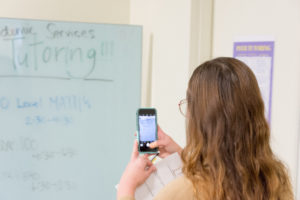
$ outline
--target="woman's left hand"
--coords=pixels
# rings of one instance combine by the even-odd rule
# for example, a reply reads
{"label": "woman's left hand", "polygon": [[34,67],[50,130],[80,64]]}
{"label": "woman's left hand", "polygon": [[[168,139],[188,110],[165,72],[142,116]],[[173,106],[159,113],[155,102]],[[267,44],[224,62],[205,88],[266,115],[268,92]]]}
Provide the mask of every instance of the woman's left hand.
{"label": "woman's left hand", "polygon": [[134,197],[135,191],[138,186],[145,182],[145,181],[156,169],[152,162],[148,159],[149,155],[145,154],[143,155],[139,155],[137,141],[135,140],[131,157],[130,161],[127,166],[122,176],[118,186],[118,195],[117,193],[118,198],[122,197],[123,196],[130,196]]}

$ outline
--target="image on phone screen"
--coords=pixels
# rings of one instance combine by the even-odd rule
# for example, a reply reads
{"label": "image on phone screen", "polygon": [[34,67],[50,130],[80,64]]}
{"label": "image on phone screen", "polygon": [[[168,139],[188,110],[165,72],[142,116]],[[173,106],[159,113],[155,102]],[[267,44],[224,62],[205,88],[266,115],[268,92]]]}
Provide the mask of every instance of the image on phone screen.
{"label": "image on phone screen", "polygon": [[139,117],[139,147],[140,151],[155,151],[158,149],[152,149],[149,147],[150,143],[154,142],[156,139],[156,131],[157,127],[156,122],[156,115],[154,114],[140,114]]}

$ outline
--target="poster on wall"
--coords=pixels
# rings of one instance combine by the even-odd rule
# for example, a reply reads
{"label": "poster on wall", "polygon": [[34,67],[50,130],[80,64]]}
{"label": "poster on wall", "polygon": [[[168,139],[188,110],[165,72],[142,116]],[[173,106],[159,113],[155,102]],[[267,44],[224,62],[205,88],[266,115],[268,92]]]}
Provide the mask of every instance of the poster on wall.
{"label": "poster on wall", "polygon": [[259,40],[255,41],[247,39],[248,40],[238,40],[234,42],[234,46],[233,57],[238,59],[242,61],[248,65],[254,73],[257,79],[265,105],[265,115],[270,124],[271,118],[271,113],[272,91],[272,78],[273,74],[274,46],[274,40],[266,41]]}

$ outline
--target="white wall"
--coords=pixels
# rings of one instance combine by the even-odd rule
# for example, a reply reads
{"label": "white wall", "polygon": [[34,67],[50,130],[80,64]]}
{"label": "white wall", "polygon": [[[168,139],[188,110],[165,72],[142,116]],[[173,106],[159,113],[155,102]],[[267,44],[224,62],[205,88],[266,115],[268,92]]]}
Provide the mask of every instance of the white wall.
{"label": "white wall", "polygon": [[277,0],[216,0],[212,1],[202,0],[167,0],[161,1],[131,0],[130,7],[130,23],[144,25],[143,80],[142,105],[158,107],[159,121],[163,128],[175,138],[179,143],[184,144],[184,123],[176,107],[179,100],[184,97],[190,72],[199,64],[212,56],[233,56],[233,41],[236,36],[273,36],[275,40],[275,56],[274,65],[271,132],[272,147],[274,151],[284,162],[289,168],[294,188],[296,188],[297,176],[297,150],[298,136],[300,132],[300,26],[300,1],[294,0],[283,1]]}
{"label": "white wall", "polygon": [[143,76],[142,105],[156,107],[158,111],[158,121],[162,128],[171,135],[178,142],[183,145],[185,142],[185,127],[184,118],[180,113],[178,109],[178,102],[185,97],[189,71],[190,23],[191,9],[190,11],[191,0],[180,0],[131,0],[130,12],[131,16],[130,20],[132,24],[136,24],[143,25],[144,36],[143,49]]}
{"label": "white wall", "polygon": [[274,0],[215,0],[214,13],[213,56],[233,56],[233,41],[236,36],[274,36],[275,40],[275,45],[274,66],[271,126],[272,146],[274,151],[286,164],[289,167],[293,185],[296,189],[297,163],[297,150],[298,136],[300,132],[300,42],[300,0],[286,0],[288,1]]}
{"label": "white wall", "polygon": [[191,72],[202,60],[210,58],[211,50],[211,23],[212,5],[211,1],[201,0],[131,0],[130,7],[130,20],[131,24],[135,24],[142,25],[144,30],[143,37],[143,67],[142,100],[142,105],[156,107],[158,111],[158,121],[162,128],[180,144],[185,146],[185,118],[179,113],[178,104],[180,100],[186,98],[186,91],[189,78]]}
{"label": "white wall", "polygon": [[0,17],[19,18],[39,19],[52,20],[69,21],[92,22],[104,23],[129,24],[129,0],[10,0],[8,1],[1,1],[0,12]]}

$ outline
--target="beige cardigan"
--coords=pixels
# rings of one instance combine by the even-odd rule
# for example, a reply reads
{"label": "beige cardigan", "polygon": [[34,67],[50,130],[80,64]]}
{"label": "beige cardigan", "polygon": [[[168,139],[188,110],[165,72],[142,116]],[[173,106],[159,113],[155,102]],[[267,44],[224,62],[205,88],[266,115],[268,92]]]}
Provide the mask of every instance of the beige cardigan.
{"label": "beige cardigan", "polygon": [[[179,178],[178,178],[173,181],[172,181],[162,189],[154,199],[155,200],[193,200],[193,187],[191,182],[184,176],[183,176]],[[133,197],[125,196],[127,197],[122,197],[117,200],[135,200],[135,198]]]}

